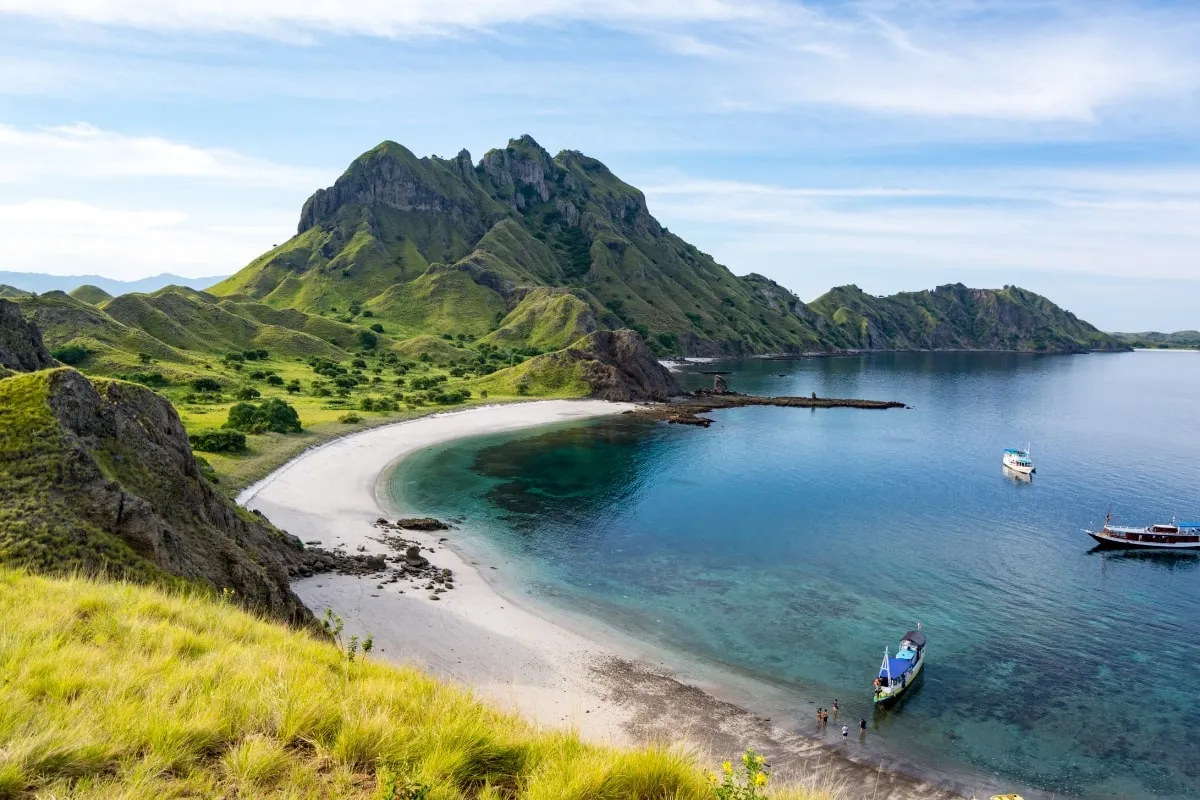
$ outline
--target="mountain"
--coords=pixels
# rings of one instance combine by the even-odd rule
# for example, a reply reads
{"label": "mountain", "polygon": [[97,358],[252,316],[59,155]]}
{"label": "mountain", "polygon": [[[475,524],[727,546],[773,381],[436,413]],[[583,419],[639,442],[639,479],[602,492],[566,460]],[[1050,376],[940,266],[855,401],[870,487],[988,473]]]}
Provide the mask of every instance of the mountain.
{"label": "mountain", "polygon": [[303,205],[297,235],[210,290],[215,295],[245,294],[270,306],[295,308],[313,313],[343,311],[358,305],[406,334],[462,334],[546,349],[563,347],[600,328],[633,328],[658,352],[743,353],[820,348],[820,340],[793,297],[761,279],[738,278],[708,256],[662,227],[648,211],[643,194],[614,175],[601,162],[570,150],[552,157],[527,135],[487,153],[477,165],[465,151],[452,159],[418,158],[399,144],[386,142],[357,158],[331,188],[319,190]]}
{"label": "mountain", "polygon": [[1200,331],[1189,330],[1171,333],[1151,332],[1129,333],[1112,333],[1113,336],[1133,347],[1142,348],[1164,349],[1177,348],[1200,348]]}
{"label": "mountain", "polygon": [[601,162],[570,149],[552,156],[527,135],[474,161],[466,150],[451,159],[419,157],[395,142],[386,141],[353,161],[332,187],[316,191],[302,207],[296,235],[209,290],[215,296],[244,296],[270,307],[295,309],[317,315],[370,313],[401,335],[461,335],[507,346],[556,351],[597,330],[625,328],[636,330],[655,352],[704,355],[927,348],[1010,349],[1056,352],[1121,348],[1125,346],[1037,295],[1020,289],[972,290],[959,285],[877,299],[849,286],[835,289],[809,306],[785,288],[758,274],[738,276],[668,230],[650,214],[642,192],[620,180]]}
{"label": "mountain", "polygon": [[[124,281],[93,275],[62,276],[30,272],[0,271],[0,283],[24,292],[41,293],[52,291],[70,292],[78,287],[86,287],[90,290],[98,289],[110,296],[133,292],[152,292],[167,286],[174,285],[202,288],[221,280],[226,276],[190,278],[167,273],[130,281]],[[5,296],[2,292],[5,287],[0,285],[0,296]]]}
{"label": "mountain", "polygon": [[817,326],[825,341],[845,350],[1008,350],[1042,352],[1079,352],[1091,350],[1122,350],[1128,347],[1041,296],[1015,286],[996,290],[971,289],[961,284],[950,284],[931,291],[907,292],[885,297],[871,296],[854,285],[835,288],[812,303],[809,309],[818,315]]}

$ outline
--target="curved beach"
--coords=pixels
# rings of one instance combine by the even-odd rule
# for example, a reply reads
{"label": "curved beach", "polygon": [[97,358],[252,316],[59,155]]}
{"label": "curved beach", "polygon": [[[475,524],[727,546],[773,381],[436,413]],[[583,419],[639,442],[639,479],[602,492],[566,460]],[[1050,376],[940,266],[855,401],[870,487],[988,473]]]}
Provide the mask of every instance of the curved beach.
{"label": "curved beach", "polygon": [[[457,531],[406,534],[422,545],[436,566],[453,570],[455,589],[432,599],[429,593],[405,582],[380,584],[376,578],[327,574],[296,581],[294,591],[319,616],[328,607],[344,618],[348,634],[373,634],[379,655],[470,687],[482,698],[546,726],[572,728],[591,741],[621,745],[668,741],[696,748],[704,758],[720,760],[751,746],[767,754],[781,779],[810,786],[840,789],[840,796],[925,800],[985,794],[998,788],[973,781],[969,786],[940,775],[934,783],[875,751],[842,755],[840,736],[830,735],[825,742],[797,733],[716,696],[730,694],[697,687],[695,678],[681,678],[645,649],[614,634],[587,635],[503,594],[495,585],[496,565],[475,562],[466,551],[452,548]],[[423,449],[458,438],[617,414],[633,405],[589,400],[553,400],[482,407],[431,416],[365,431],[312,449],[241,493],[238,503],[263,513],[277,525],[304,540],[331,549],[392,555],[374,523],[380,516],[395,517],[396,512],[378,491],[381,476],[399,461]]]}

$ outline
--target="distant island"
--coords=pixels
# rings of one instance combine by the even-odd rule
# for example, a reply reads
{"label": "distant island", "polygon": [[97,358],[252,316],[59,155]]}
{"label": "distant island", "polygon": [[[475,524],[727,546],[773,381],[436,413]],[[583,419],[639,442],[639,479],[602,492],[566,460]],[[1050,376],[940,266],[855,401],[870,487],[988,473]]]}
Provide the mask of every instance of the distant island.
{"label": "distant island", "polygon": [[1112,336],[1134,348],[1157,349],[1200,349],[1200,331],[1192,330],[1185,330],[1172,333],[1151,332],[1131,333],[1113,333]]}

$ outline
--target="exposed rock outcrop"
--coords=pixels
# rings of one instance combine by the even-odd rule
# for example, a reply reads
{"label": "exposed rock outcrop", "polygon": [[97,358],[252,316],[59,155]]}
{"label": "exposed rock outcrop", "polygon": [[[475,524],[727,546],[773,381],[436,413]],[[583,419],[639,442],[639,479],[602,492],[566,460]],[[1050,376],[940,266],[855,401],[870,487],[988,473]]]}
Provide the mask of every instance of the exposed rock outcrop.
{"label": "exposed rock outcrop", "polygon": [[288,586],[289,574],[302,569],[308,556],[299,540],[274,528],[263,517],[241,510],[217,493],[198,468],[181,421],[169,402],[146,388],[118,381],[91,380],[69,368],[14,376],[0,382],[0,506],[20,511],[0,518],[0,561],[45,571],[84,570],[139,580],[171,576],[233,592],[237,602],[298,624],[312,617]]}
{"label": "exposed rock outcrop", "polygon": [[591,397],[612,401],[664,401],[681,391],[672,374],[655,359],[636,332],[629,330],[599,331],[592,333],[565,351],[566,355],[582,363],[584,379],[591,388]]}
{"label": "exposed rock outcrop", "polygon": [[43,344],[41,333],[35,324],[26,320],[19,306],[9,301],[0,299],[0,374],[5,370],[24,372],[48,368],[54,366],[56,362]]}

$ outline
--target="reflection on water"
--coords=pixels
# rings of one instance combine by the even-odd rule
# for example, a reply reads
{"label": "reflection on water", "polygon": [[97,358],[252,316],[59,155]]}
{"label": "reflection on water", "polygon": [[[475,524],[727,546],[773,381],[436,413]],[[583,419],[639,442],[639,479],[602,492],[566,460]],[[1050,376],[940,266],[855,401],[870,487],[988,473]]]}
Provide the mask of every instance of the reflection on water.
{"label": "reflection on water", "polygon": [[[914,407],[905,411],[734,409],[718,412],[709,430],[653,425],[622,418],[464,442],[417,457],[397,488],[416,509],[485,521],[489,542],[525,560],[530,583],[538,592],[671,647],[717,661],[789,689],[799,709],[842,698],[843,714],[876,720],[881,739],[916,763],[984,771],[1057,792],[1091,798],[1200,796],[1200,763],[1182,743],[1200,739],[1190,684],[1200,643],[1200,558],[1179,554],[1096,552],[1082,529],[1099,525],[1110,502],[1127,521],[1199,514],[1200,442],[1179,433],[1200,430],[1200,371],[1180,373],[1177,359],[1158,354],[1064,357],[960,353],[732,363],[731,387],[746,392],[896,399]],[[921,689],[882,717],[874,717],[869,687],[883,649],[920,619],[931,643]],[[1038,480],[1002,479],[995,471],[1005,445],[1030,440],[1038,450]],[[1171,386],[1172,392],[1113,392],[1112,386]],[[711,385],[711,376],[683,375],[690,385]]]}

